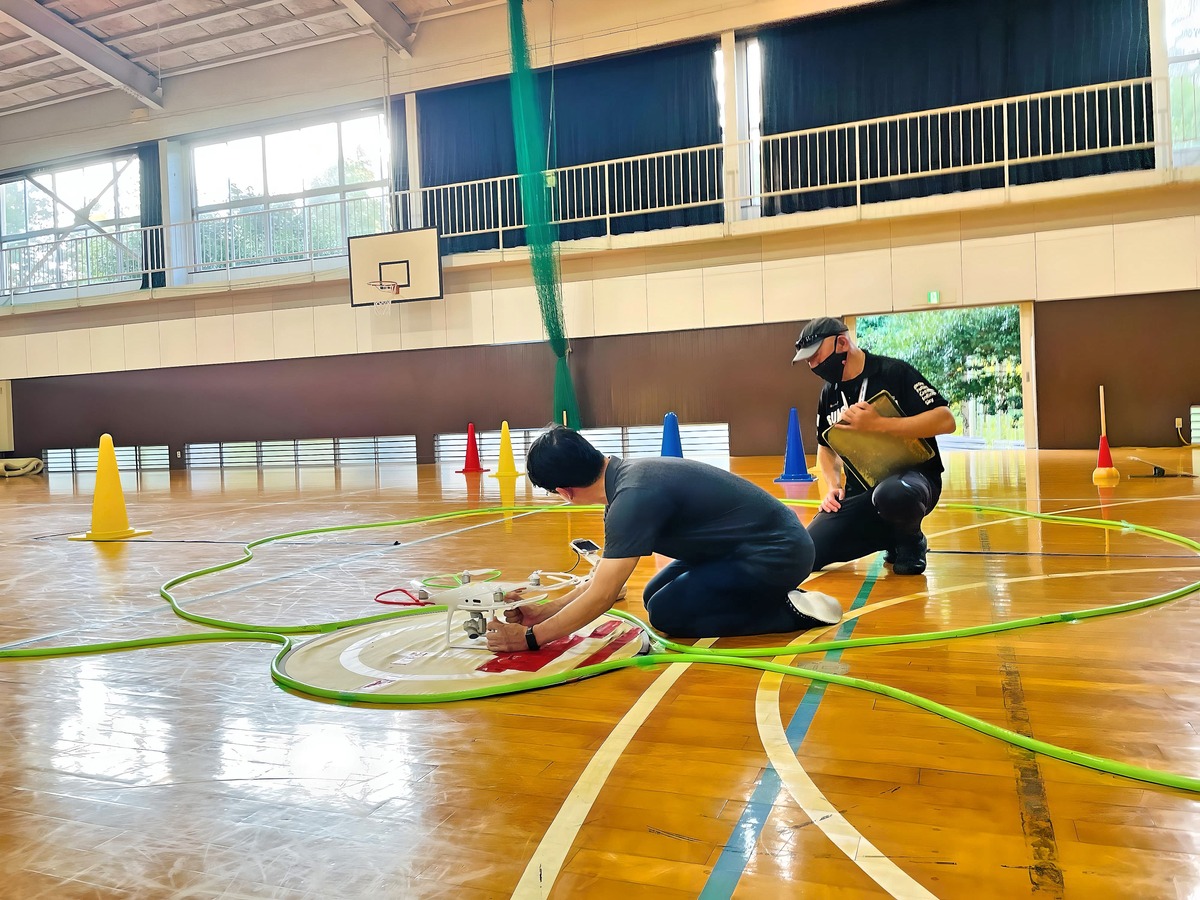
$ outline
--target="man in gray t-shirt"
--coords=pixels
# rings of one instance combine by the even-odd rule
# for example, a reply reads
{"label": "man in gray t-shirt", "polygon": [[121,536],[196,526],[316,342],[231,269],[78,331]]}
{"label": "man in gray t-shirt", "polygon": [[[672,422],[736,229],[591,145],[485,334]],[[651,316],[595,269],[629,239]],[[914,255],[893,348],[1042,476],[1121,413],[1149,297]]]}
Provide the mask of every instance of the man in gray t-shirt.
{"label": "man in gray t-shirt", "polygon": [[525,460],[529,478],[535,485],[558,494],[570,503],[605,505],[605,544],[603,557],[590,580],[558,601],[506,610],[507,624],[493,619],[488,632],[488,648],[503,651],[530,650],[582,628],[611,607],[642,556],[658,553],[674,559],[647,583],[643,596],[652,626],[676,637],[731,636],[795,631],[840,621],[841,605],[829,595],[795,588],[813,571],[814,543],[795,514],[766,491],[729,472],[695,461],[670,457],[635,460],[604,456],[577,432],[555,425],[532,444]]}

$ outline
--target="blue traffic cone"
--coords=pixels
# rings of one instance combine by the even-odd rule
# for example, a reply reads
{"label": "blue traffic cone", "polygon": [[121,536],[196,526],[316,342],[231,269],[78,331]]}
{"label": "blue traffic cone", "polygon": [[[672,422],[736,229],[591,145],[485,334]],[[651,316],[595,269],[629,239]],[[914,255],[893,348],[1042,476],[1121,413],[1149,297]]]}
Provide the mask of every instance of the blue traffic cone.
{"label": "blue traffic cone", "polygon": [[775,482],[812,482],[813,478],[808,472],[799,423],[797,409],[793,407],[790,411],[785,451],[784,470],[781,476],[775,479]]}
{"label": "blue traffic cone", "polygon": [[661,457],[683,457],[678,420],[675,412],[668,412],[664,418]]}

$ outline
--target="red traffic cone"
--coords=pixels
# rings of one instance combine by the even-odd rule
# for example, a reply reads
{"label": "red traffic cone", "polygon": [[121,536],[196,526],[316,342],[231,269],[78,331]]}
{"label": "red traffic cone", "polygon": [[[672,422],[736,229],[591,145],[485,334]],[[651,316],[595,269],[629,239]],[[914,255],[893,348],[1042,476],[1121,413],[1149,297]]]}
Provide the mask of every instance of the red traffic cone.
{"label": "red traffic cone", "polygon": [[468,423],[466,455],[465,458],[464,469],[455,471],[460,474],[471,473],[480,473],[489,471],[481,467],[474,424]]}
{"label": "red traffic cone", "polygon": [[1100,384],[1099,389],[1100,413],[1100,435],[1097,466],[1093,471],[1092,480],[1095,485],[1111,486],[1120,482],[1120,472],[1114,467],[1107,439],[1104,386]]}
{"label": "red traffic cone", "polygon": [[1114,466],[1106,435],[1102,433],[1100,437],[1097,461],[1097,467],[1093,470],[1092,480],[1095,485],[1114,485],[1120,481],[1120,473]]}

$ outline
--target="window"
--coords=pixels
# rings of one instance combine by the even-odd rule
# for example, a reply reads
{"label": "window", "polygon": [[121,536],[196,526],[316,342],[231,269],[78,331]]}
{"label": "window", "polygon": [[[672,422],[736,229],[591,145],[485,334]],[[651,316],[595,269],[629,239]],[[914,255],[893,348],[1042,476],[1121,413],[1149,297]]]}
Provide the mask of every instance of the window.
{"label": "window", "polygon": [[132,153],[27,175],[0,184],[0,293],[13,294],[141,278],[142,241],[140,231],[140,173],[136,154]]}
{"label": "window", "polygon": [[209,269],[288,262],[316,257],[344,255],[347,237],[387,231],[388,155],[384,114],[359,112],[338,120],[217,142],[198,143],[191,147],[198,268]]}
{"label": "window", "polygon": [[[758,38],[737,39],[735,47],[737,134],[735,140],[738,146],[740,183],[736,187],[742,218],[758,218],[761,212],[762,172],[762,104],[763,96],[761,54]],[[724,133],[726,118],[725,70],[722,51],[719,46],[715,53],[716,85],[723,141],[729,139]]]}
{"label": "window", "polygon": [[1166,0],[1166,37],[1170,90],[1171,128],[1175,165],[1191,165],[1200,164],[1200,75],[1200,0]]}

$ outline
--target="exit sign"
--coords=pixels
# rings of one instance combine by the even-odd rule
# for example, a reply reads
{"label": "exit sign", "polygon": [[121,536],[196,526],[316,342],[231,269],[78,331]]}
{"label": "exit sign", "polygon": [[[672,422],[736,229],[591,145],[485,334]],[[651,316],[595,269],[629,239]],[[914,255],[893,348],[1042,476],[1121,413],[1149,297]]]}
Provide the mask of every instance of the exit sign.
{"label": "exit sign", "polygon": [[933,290],[928,292],[927,299],[929,304],[938,304],[940,301],[940,291]]}

